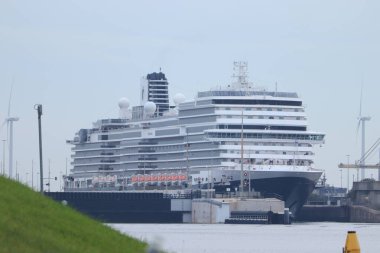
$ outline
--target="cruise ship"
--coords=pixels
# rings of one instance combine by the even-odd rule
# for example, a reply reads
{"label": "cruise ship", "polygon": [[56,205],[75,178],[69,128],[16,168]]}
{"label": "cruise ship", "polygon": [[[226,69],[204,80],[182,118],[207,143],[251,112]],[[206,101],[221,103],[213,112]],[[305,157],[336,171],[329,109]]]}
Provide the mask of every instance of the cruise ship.
{"label": "cruise ship", "polygon": [[277,197],[284,200],[286,205],[294,214],[304,203],[322,174],[322,170],[315,168],[313,146],[324,144],[324,134],[309,130],[303,100],[294,92],[267,91],[257,88],[248,81],[247,62],[234,62],[234,81],[225,87],[219,87],[199,92],[193,100],[187,100],[183,94],[175,94],[173,106],[169,102],[169,83],[165,74],[161,72],[149,74],[141,79],[141,104],[130,108],[129,99],[123,98],[119,100],[120,117],[112,119],[101,119],[93,123],[92,128],[80,129],[72,140],[66,141],[72,145],[72,170],[65,178],[64,191],[107,191],[168,190],[215,189],[216,193],[225,194],[233,194]]}

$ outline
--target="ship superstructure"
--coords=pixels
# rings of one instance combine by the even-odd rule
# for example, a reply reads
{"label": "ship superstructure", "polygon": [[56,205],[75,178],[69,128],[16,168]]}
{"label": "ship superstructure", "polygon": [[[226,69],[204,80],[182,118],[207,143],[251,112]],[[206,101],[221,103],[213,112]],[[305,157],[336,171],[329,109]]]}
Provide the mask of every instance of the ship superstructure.
{"label": "ship superstructure", "polygon": [[[113,190],[194,189],[212,187],[218,192],[243,191],[253,191],[262,195],[270,194],[284,199],[287,206],[294,212],[301,206],[313,189],[322,172],[314,167],[314,155],[313,146],[324,142],[324,134],[309,130],[304,105],[296,93],[288,92],[257,90],[247,80],[247,65],[243,63],[235,63],[236,81],[226,87],[199,92],[193,101],[185,101],[184,95],[178,94],[174,97],[175,107],[160,111],[156,104],[148,99],[141,105],[129,109],[129,102],[125,99],[120,100],[120,118],[97,120],[91,129],[81,129],[69,143],[73,144],[73,168],[65,183],[65,191]],[[165,83],[160,86],[168,88],[168,83],[163,73],[154,73],[147,76],[158,78]]]}

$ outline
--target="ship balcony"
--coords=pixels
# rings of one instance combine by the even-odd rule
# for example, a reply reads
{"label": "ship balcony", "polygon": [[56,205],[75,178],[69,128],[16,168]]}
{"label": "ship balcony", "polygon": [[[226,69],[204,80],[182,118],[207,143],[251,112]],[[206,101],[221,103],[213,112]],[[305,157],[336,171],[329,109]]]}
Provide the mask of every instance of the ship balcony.
{"label": "ship balcony", "polygon": [[137,144],[139,145],[156,145],[159,143],[156,141],[142,141]]}
{"label": "ship balcony", "polygon": [[102,163],[115,163],[116,161],[117,160],[109,159],[103,159],[99,161]]}
{"label": "ship balcony", "polygon": [[114,169],[111,167],[99,167],[98,170],[101,171],[109,171]]}
{"label": "ship balcony", "polygon": [[101,152],[100,155],[103,156],[112,156],[115,154],[112,152]]}
{"label": "ship balcony", "polygon": [[151,149],[142,149],[138,150],[138,153],[155,153],[155,150]]}
{"label": "ship balcony", "polygon": [[143,158],[138,158],[138,161],[156,161],[157,159],[157,157],[147,157]]}
{"label": "ship balcony", "polygon": [[145,164],[143,163],[139,163],[138,166],[139,169],[146,169],[144,170],[149,169],[155,169],[159,166],[155,165],[154,165],[146,163]]}
{"label": "ship balcony", "polygon": [[99,147],[104,148],[116,148],[116,145],[102,145]]}

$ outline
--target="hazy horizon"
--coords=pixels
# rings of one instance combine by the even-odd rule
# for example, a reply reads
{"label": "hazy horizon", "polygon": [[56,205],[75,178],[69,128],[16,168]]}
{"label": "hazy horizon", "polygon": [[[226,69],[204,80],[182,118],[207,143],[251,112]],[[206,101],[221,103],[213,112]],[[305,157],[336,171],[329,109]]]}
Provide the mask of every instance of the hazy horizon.
{"label": "hazy horizon", "polygon": [[[27,177],[31,185],[31,165],[33,159],[35,174],[38,168],[38,143],[37,114],[33,107],[37,103],[43,104],[43,116],[44,174],[48,176],[48,159],[51,163],[52,177],[65,173],[65,161],[71,157],[71,146],[65,143],[81,128],[90,128],[97,119],[118,117],[118,99],[126,96],[134,106],[139,103],[140,78],[149,73],[162,69],[168,79],[171,98],[179,91],[191,100],[199,90],[207,90],[218,85],[226,85],[231,81],[233,61],[248,61],[249,78],[255,85],[274,90],[276,82],[280,91],[296,92],[304,100],[310,130],[326,133],[325,145],[315,148],[317,168],[325,170],[329,185],[341,186],[341,176],[337,163],[346,162],[349,154],[351,162],[360,159],[361,134],[356,131],[358,120],[361,86],[363,90],[362,115],[373,117],[366,125],[366,144],[367,150],[379,137],[380,116],[377,109],[379,89],[378,67],[380,56],[380,22],[377,14],[380,6],[378,1],[341,0],[337,1],[207,1],[178,2],[174,1],[142,1],[136,2],[110,1],[105,4],[100,1],[73,1],[55,2],[43,0],[29,1],[19,1],[3,0],[0,4],[0,122],[7,117],[9,95],[13,79],[13,91],[11,116],[21,117],[14,125],[14,157],[22,182]],[[375,152],[366,163],[379,163],[379,152]],[[367,170],[367,176],[377,178],[377,170]],[[343,171],[342,186],[347,186],[347,173]],[[1,140],[6,138],[6,125],[0,131]],[[60,186],[59,181],[52,183],[52,190],[57,190]],[[33,183],[37,186],[37,175]],[[1,161],[3,149],[1,144]]]}

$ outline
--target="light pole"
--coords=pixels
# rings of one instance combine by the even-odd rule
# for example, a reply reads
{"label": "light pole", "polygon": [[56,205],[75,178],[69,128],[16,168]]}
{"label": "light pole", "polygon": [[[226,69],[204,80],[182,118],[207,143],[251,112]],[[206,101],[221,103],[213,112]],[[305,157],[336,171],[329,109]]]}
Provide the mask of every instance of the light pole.
{"label": "light pole", "polygon": [[243,117],[244,116],[243,114],[244,112],[242,107],[241,116],[241,162],[240,160],[241,164],[240,181],[240,197],[243,197],[243,190],[244,192],[243,183],[243,167],[244,151],[243,134],[244,134],[243,130],[243,126],[244,122]]}
{"label": "light pole", "polygon": [[146,187],[145,186],[145,153],[143,156],[143,179],[144,177],[143,184],[143,189],[145,192]]}
{"label": "light pole", "polygon": [[190,176],[189,158],[189,146],[188,135],[188,131],[186,127],[186,159],[187,175],[187,179],[189,188],[192,189],[192,178]]}
{"label": "light pole", "polygon": [[[347,169],[347,193],[349,190],[349,169]],[[350,155],[346,155],[347,157],[347,165],[349,165],[349,163]]]}
{"label": "light pole", "polygon": [[39,149],[40,167],[40,192],[43,193],[43,166],[42,149],[42,136],[41,123],[42,109],[42,105],[40,104],[36,104],[34,107],[35,110],[36,108],[38,115],[38,119],[39,137]]}

